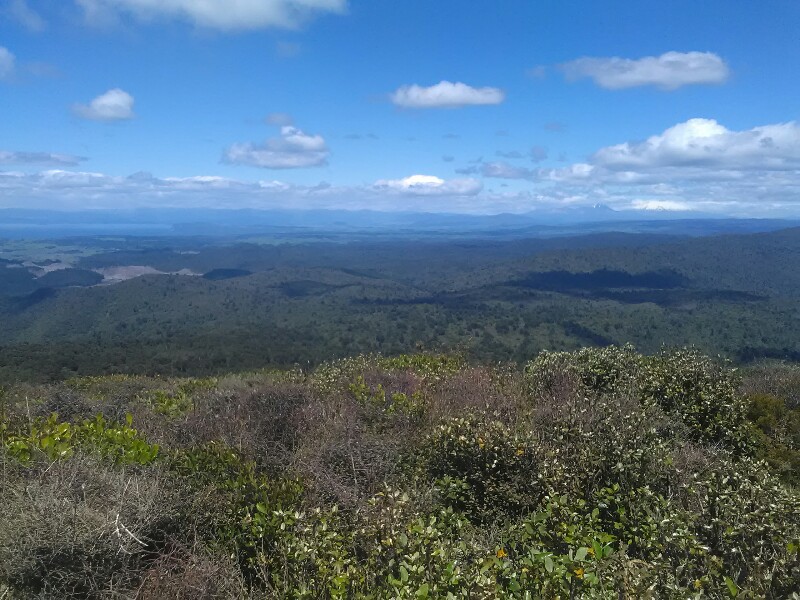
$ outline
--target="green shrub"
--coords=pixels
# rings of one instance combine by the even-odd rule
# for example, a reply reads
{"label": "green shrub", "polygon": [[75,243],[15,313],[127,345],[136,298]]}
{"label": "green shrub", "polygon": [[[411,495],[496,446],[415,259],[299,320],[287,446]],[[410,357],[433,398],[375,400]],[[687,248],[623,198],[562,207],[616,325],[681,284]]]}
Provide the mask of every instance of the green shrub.
{"label": "green shrub", "polygon": [[159,456],[159,445],[149,444],[132,425],[132,418],[129,414],[125,424],[107,422],[101,415],[77,425],[66,422],[60,422],[57,415],[53,414],[47,419],[37,419],[33,421],[28,431],[4,435],[6,448],[10,455],[25,463],[29,462],[39,453],[52,460],[71,457],[77,449],[99,455],[119,464],[136,464],[143,465],[153,462]]}
{"label": "green shrub", "polygon": [[349,384],[349,390],[355,400],[364,406],[375,408],[388,415],[401,415],[413,417],[417,417],[423,414],[425,410],[425,403],[422,393],[418,390],[408,394],[404,392],[388,393],[380,383],[374,390],[367,385],[363,376],[357,376],[355,383]]}
{"label": "green shrub", "polygon": [[569,394],[633,396],[645,404],[655,402],[664,412],[678,416],[687,427],[692,438],[704,444],[723,447],[741,453],[750,452],[745,424],[747,405],[738,393],[739,378],[735,371],[692,349],[665,351],[653,357],[639,355],[629,346],[612,348],[585,348],[575,352],[543,353],[526,365],[526,375],[532,395],[552,394],[558,387],[577,383],[578,388],[565,390]]}
{"label": "green shrub", "polygon": [[758,393],[748,397],[748,412],[747,417],[752,426],[752,437],[757,457],[766,461],[774,471],[784,482],[797,486],[800,482],[800,408],[790,409],[782,399],[769,394]]}
{"label": "green shrub", "polygon": [[437,488],[447,504],[479,521],[486,521],[517,515],[526,507],[536,503],[542,492],[533,441],[504,423],[485,415],[471,415],[451,419],[435,428],[425,441],[422,451],[427,475],[436,482]]}
{"label": "green shrub", "polygon": [[724,447],[738,453],[750,451],[745,424],[747,405],[743,398],[737,394],[739,382],[738,374],[732,368],[726,368],[695,350],[683,349],[645,359],[644,368],[639,385],[643,399],[653,399],[665,412],[678,415],[688,427],[693,438],[704,444]]}

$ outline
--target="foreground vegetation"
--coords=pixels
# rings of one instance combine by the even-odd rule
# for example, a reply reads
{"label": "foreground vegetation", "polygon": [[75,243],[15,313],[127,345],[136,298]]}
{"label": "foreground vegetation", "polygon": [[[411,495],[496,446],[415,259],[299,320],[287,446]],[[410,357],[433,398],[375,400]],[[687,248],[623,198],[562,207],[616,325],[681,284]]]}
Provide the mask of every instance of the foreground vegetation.
{"label": "foreground vegetation", "polygon": [[124,375],[76,378],[50,386],[16,384],[5,387],[0,404],[0,506],[0,598],[49,598],[796,598],[800,582],[800,470],[800,369],[790,366],[760,367],[741,375],[689,349],[646,357],[627,347],[541,354],[522,369],[510,365],[470,366],[457,356],[417,355],[356,357],[324,364],[312,371],[265,371],[206,379],[167,379]]}

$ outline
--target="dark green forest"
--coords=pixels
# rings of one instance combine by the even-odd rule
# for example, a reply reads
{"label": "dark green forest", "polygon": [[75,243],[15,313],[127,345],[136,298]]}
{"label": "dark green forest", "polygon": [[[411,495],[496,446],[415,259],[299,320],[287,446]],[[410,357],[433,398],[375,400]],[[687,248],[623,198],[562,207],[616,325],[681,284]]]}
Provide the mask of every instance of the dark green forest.
{"label": "dark green forest", "polygon": [[510,240],[415,240],[264,244],[208,238],[78,238],[49,242],[6,242],[0,267],[0,354],[0,378],[53,381],[83,374],[125,373],[203,376],[238,369],[300,365],[307,368],[326,360],[372,351],[390,355],[417,350],[458,351],[477,361],[511,360],[522,363],[542,351],[631,343],[648,354],[666,346],[690,346],[743,363],[766,359],[800,360],[800,228],[763,233],[693,237],[654,234],[604,233],[562,238]]}

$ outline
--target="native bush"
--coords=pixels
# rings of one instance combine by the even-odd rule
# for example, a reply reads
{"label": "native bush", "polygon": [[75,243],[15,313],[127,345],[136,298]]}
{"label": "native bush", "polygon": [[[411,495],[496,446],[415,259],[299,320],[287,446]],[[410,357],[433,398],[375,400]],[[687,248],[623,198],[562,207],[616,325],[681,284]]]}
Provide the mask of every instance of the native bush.
{"label": "native bush", "polygon": [[447,504],[479,521],[487,521],[517,515],[527,507],[535,504],[542,492],[537,466],[535,440],[487,414],[475,414],[451,419],[435,428],[423,444],[422,452],[426,474],[434,480],[439,491]]}
{"label": "native bush", "polygon": [[[800,580],[800,497],[790,483],[797,480],[797,417],[791,396],[795,380],[784,365],[774,377],[765,366],[740,388],[738,374],[728,366],[686,349],[644,357],[628,347],[541,354],[521,370],[513,365],[466,365],[460,357],[432,355],[364,356],[331,362],[313,371],[257,372],[205,380],[119,376],[78,379],[48,386],[13,384],[0,398],[0,598],[281,598],[611,599],[796,598]],[[49,414],[49,408],[64,408],[64,416]]]}

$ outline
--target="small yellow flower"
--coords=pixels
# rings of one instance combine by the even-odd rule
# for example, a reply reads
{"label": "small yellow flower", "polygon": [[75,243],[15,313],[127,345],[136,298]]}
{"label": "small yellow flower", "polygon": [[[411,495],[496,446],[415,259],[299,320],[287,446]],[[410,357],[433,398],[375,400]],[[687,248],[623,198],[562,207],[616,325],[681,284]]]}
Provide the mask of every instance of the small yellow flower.
{"label": "small yellow flower", "polygon": [[478,446],[482,449],[484,448],[485,444],[484,440],[483,439],[479,437],[477,441],[478,441]]}
{"label": "small yellow flower", "polygon": [[702,584],[701,580],[697,579],[694,582],[694,588],[698,590],[702,588]]}
{"label": "small yellow flower", "polygon": [[577,578],[582,579],[584,576],[584,569],[582,568],[576,568],[574,572]]}
{"label": "small yellow flower", "polygon": [[590,547],[588,548],[587,549],[587,554],[593,556],[594,556],[595,553],[594,548]]}
{"label": "small yellow flower", "polygon": [[502,547],[497,552],[496,554],[498,558],[504,558],[508,555],[507,554]]}
{"label": "small yellow flower", "polygon": [[516,454],[517,456],[521,456],[525,454],[525,450],[521,447],[517,449]]}

